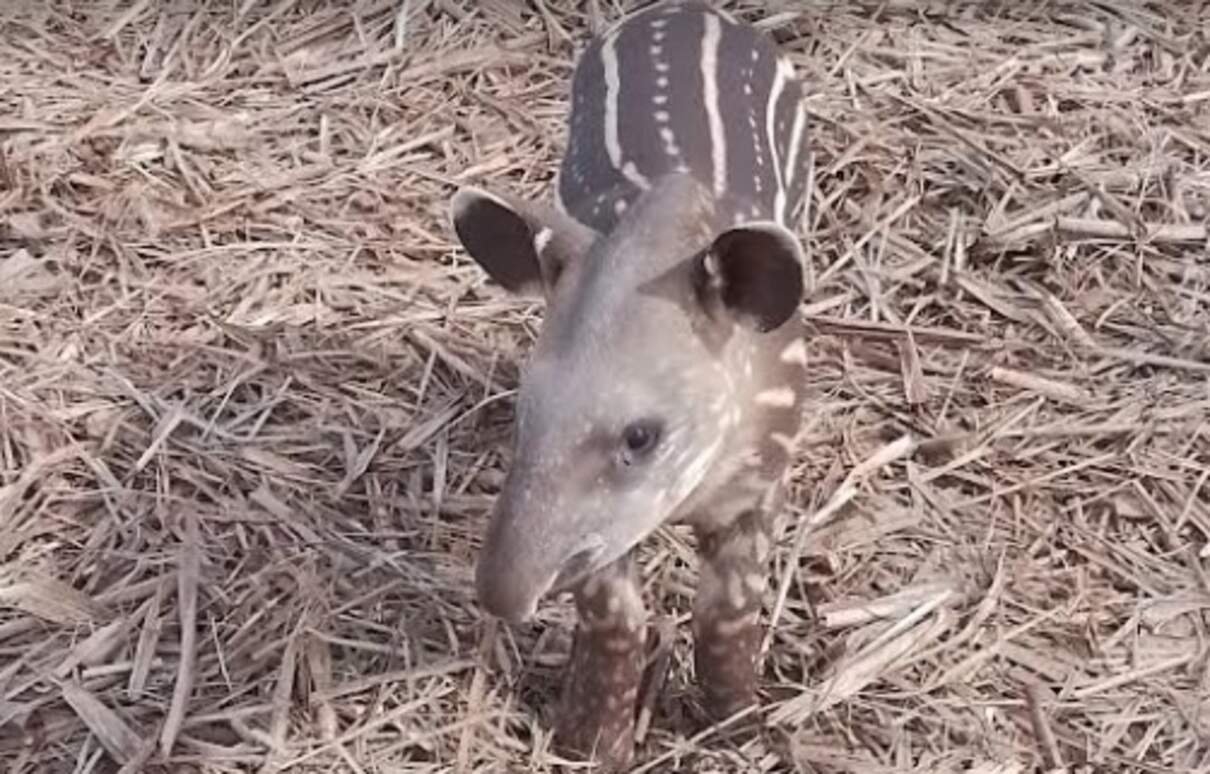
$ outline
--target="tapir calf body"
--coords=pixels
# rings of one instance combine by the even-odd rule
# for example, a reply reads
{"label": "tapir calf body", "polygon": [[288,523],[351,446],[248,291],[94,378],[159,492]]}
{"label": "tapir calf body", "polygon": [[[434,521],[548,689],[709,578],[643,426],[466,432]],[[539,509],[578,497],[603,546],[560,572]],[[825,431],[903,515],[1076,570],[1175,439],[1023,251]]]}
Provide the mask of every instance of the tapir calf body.
{"label": "tapir calf body", "polygon": [[701,567],[693,619],[696,670],[709,711],[723,717],[755,701],[761,605],[767,584],[771,534],[800,422],[805,349],[795,317],[802,292],[802,252],[793,230],[806,197],[805,113],[800,85],[788,61],[765,35],[700,2],[664,2],[631,14],[590,42],[579,58],[571,84],[570,123],[553,208],[469,187],[457,193],[450,209],[461,244],[489,276],[509,291],[543,297],[546,317],[519,388],[512,464],[494,508],[475,576],[483,609],[512,622],[528,619],[544,595],[565,589],[574,592],[580,617],[556,734],[564,749],[620,766],[632,757],[635,705],[643,666],[646,614],[632,560],[633,548],[662,524],[689,523],[697,535]]}

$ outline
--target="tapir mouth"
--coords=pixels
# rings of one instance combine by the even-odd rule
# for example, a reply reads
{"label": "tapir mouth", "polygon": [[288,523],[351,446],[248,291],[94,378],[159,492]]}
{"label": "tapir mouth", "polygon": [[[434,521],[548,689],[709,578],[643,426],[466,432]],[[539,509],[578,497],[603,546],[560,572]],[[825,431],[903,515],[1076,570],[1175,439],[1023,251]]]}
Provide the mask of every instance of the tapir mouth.
{"label": "tapir mouth", "polygon": [[594,534],[587,537],[573,553],[561,564],[549,586],[548,593],[558,593],[574,586],[600,567],[599,559],[605,551],[606,546],[604,540],[598,535]]}

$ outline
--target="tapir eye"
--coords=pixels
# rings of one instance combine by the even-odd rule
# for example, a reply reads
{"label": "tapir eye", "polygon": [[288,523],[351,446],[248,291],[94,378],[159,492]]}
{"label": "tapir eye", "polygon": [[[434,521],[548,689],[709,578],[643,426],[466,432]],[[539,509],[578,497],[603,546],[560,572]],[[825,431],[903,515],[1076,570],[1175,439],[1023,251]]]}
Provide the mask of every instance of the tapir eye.
{"label": "tapir eye", "polygon": [[659,440],[661,429],[660,423],[655,420],[639,420],[628,425],[623,432],[623,441],[626,453],[625,460],[628,464],[637,458],[649,453],[656,445]]}

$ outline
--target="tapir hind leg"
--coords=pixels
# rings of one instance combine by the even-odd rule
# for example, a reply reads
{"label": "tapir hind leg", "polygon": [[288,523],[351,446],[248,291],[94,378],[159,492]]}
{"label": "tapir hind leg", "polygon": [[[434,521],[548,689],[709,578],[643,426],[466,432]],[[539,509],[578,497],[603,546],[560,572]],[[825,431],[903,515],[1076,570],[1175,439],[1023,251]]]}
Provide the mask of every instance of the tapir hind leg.
{"label": "tapir hind leg", "polygon": [[693,619],[695,670],[704,694],[705,709],[717,722],[754,703],[756,699],[759,651],[764,630],[759,621],[763,596],[768,586],[768,559],[771,545],[772,519],[767,513],[758,509],[746,512],[724,527],[711,530],[697,529],[700,562],[699,583],[695,599]]}
{"label": "tapir hind leg", "polygon": [[629,555],[591,575],[576,592],[576,603],[579,616],[571,658],[564,684],[555,735],[556,744],[562,754],[595,758],[611,770],[625,768],[633,757],[636,702],[643,670],[646,633],[646,614],[636,570]]}

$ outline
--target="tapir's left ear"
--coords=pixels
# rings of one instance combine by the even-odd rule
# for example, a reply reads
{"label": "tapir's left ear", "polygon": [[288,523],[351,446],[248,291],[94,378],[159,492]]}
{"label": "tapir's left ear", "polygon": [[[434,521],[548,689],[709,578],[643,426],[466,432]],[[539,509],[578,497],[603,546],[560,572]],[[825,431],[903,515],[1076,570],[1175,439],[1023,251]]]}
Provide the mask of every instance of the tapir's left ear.
{"label": "tapir's left ear", "polygon": [[761,221],[747,223],[727,230],[718,235],[700,259],[698,288],[707,309],[715,313],[722,310],[738,322],[761,332],[773,330],[785,323],[797,309],[803,292],[803,255],[800,244],[792,232],[775,222]]}
{"label": "tapir's left ear", "polygon": [[450,201],[450,217],[459,241],[467,252],[489,277],[511,292],[524,295],[549,295],[567,263],[588,250],[596,237],[596,232],[564,214],[549,208],[468,186],[459,190]]}

